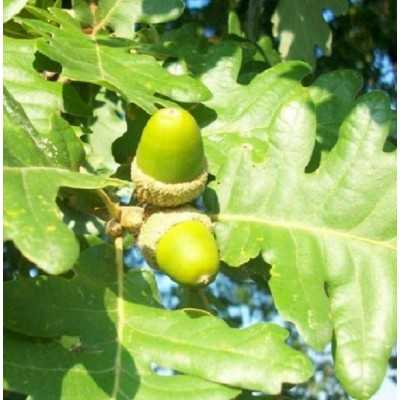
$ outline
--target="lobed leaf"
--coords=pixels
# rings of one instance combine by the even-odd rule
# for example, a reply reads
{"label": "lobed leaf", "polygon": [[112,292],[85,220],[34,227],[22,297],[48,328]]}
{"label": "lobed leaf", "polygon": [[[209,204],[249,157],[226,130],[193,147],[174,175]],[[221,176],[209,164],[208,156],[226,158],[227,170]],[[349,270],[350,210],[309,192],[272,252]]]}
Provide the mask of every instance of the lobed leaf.
{"label": "lobed leaf", "polygon": [[[383,147],[389,131],[391,114],[388,98],[376,91],[360,98],[340,127],[339,140],[314,173],[304,174],[314,147],[316,123],[314,109],[306,91],[286,100],[264,133],[268,140],[263,161],[255,162],[251,154],[256,146],[252,141],[231,148],[208,191],[217,221],[216,231],[223,260],[233,266],[241,265],[261,252],[265,260],[272,265],[270,285],[277,308],[284,317],[294,322],[308,343],[320,349],[331,340],[333,330],[336,344],[335,365],[337,375],[348,392],[356,398],[368,398],[377,390],[385,374],[387,362],[395,339],[395,218],[395,153],[383,153]],[[273,86],[279,86],[279,79]]]}
{"label": "lobed leaf", "polygon": [[115,141],[122,136],[127,129],[127,124],[125,120],[125,114],[120,99],[115,96],[112,96],[104,90],[96,95],[95,100],[96,105],[93,114],[93,121],[88,124],[91,133],[87,135],[87,140],[90,150],[87,156],[87,160],[90,166],[95,170],[101,173],[111,174],[119,167],[112,154],[112,146]]}
{"label": "lobed leaf", "polygon": [[87,115],[89,111],[87,105],[85,104],[71,85],[46,80],[43,75],[35,69],[34,65],[40,63],[36,56],[37,50],[37,39],[19,39],[11,38],[6,36],[4,40],[4,85],[15,99],[19,102],[30,120],[36,129],[42,132],[48,132],[54,128],[54,123],[55,115],[60,115],[60,111],[75,115]]}
{"label": "lobed leaf", "polygon": [[332,34],[328,24],[323,20],[322,13],[324,9],[329,9],[336,15],[346,14],[348,7],[348,2],[344,0],[280,0],[271,19],[273,26],[273,36],[279,39],[279,51],[284,59],[298,59],[303,60],[313,65],[315,64],[315,46],[319,46],[325,55],[330,55],[331,51]]}
{"label": "lobed leaf", "polygon": [[[197,102],[209,98],[209,91],[198,81],[186,75],[182,76],[175,76],[167,72],[153,57],[130,53],[131,42],[118,39],[108,39],[85,35],[81,30],[78,23],[64,11],[56,9],[51,9],[48,18],[60,24],[60,28],[43,21],[25,19],[24,23],[45,37],[38,42],[38,48],[45,55],[61,64],[63,68],[63,76],[74,81],[81,81],[94,83],[119,92],[130,102],[135,103],[150,114],[157,110],[156,105],[171,106],[172,102],[157,95],[167,96],[176,101],[183,102]],[[79,58],[71,57],[71,55],[79,51]]]}
{"label": "lobed leaf", "polygon": [[4,173],[4,238],[12,240],[26,257],[48,273],[55,274],[62,273],[71,268],[79,254],[79,245],[73,234],[61,221],[61,215],[55,202],[58,190],[62,186],[91,189],[118,184],[116,180],[70,171],[66,168],[75,168],[82,150],[74,134],[65,122],[58,129],[46,136],[37,132],[19,105],[5,89],[4,98],[4,158],[5,162]]}
{"label": "lobed leaf", "polygon": [[349,113],[353,107],[355,98],[362,86],[362,78],[357,72],[350,70],[339,70],[320,75],[313,83],[310,89],[310,95],[315,107],[317,122],[317,143],[323,151],[330,151],[336,143],[339,133],[339,129],[342,122]]}
{"label": "lobed leaf", "polygon": [[[242,85],[237,82],[242,60],[242,52],[236,44],[229,42],[224,42],[219,45],[211,47],[205,56],[208,68],[205,67],[201,78],[204,83],[213,93],[212,99],[202,103],[208,108],[212,110],[215,114],[211,121],[203,127],[202,132],[204,139],[211,173],[216,173],[227,157],[229,150],[233,147],[247,143],[251,145],[253,158],[259,161],[264,158],[270,133],[275,121],[285,113],[290,103],[305,99],[306,90],[298,81],[311,71],[306,64],[297,61],[281,63],[260,73],[247,85]],[[200,121],[204,118],[201,113],[197,116]]]}
{"label": "lobed leaf", "polygon": [[74,0],[74,8],[79,18],[84,25],[92,27],[95,33],[105,28],[111,29],[116,36],[131,38],[134,32],[134,24],[138,22],[151,24],[155,24],[169,21],[177,19],[182,13],[184,9],[184,4],[182,0],[101,0],[95,6],[84,0]]}
{"label": "lobed leaf", "polygon": [[29,0],[4,0],[3,7],[3,23],[7,22],[22,10],[28,1]]}
{"label": "lobed leaf", "polygon": [[[249,328],[240,330],[228,327],[222,320],[208,316],[194,318],[182,311],[169,311],[159,308],[156,294],[150,290],[154,285],[150,280],[148,272],[132,271],[125,274],[113,264],[114,253],[109,246],[103,245],[90,248],[82,254],[73,279],[69,280],[59,277],[40,277],[33,279],[20,279],[6,283],[6,325],[9,330],[52,339],[42,344],[23,344],[20,351],[7,352],[5,364],[6,381],[11,389],[34,394],[43,389],[38,383],[51,373],[52,392],[58,393],[61,399],[68,397],[84,382],[93,395],[98,393],[100,398],[132,398],[135,393],[140,398],[152,398],[146,391],[147,379],[156,380],[149,369],[152,363],[184,373],[184,377],[170,377],[171,382],[176,378],[172,395],[180,395],[179,381],[192,380],[196,386],[205,389],[202,397],[190,390],[183,392],[179,398],[231,398],[238,394],[236,390],[205,382],[209,381],[252,390],[279,393],[283,382],[297,383],[308,379],[312,372],[310,361],[303,355],[283,343],[289,334],[283,328],[269,324],[257,324]],[[79,338],[79,351],[64,349],[55,342],[60,335]],[[27,351],[32,351],[36,354],[42,353],[44,357],[23,358]],[[15,379],[22,373],[27,378],[23,380]],[[153,389],[165,393],[162,387]],[[27,301],[31,305],[28,311],[26,307]]]}

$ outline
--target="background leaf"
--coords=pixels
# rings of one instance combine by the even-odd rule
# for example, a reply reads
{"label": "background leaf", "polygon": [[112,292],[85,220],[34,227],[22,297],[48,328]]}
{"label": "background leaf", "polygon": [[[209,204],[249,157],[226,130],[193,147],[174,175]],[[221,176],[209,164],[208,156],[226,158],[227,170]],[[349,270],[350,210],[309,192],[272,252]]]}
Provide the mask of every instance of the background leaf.
{"label": "background leaf", "polygon": [[[44,387],[37,385],[44,372],[52,373],[52,393],[58,393],[61,399],[69,395],[84,382],[90,381],[88,374],[99,386],[90,385],[93,395],[102,391],[110,398],[132,398],[136,391],[146,390],[146,380],[148,375],[152,376],[149,368],[152,363],[207,380],[248,389],[279,393],[282,382],[299,382],[308,379],[313,369],[307,358],[283,343],[287,336],[286,330],[271,324],[256,324],[250,328],[241,330],[230,328],[221,320],[211,316],[191,317],[183,311],[167,311],[159,308],[155,295],[149,293],[149,274],[133,270],[123,276],[121,271],[115,268],[113,251],[107,246],[98,246],[83,252],[73,280],[57,277],[40,277],[33,280],[21,279],[7,283],[5,304],[9,305],[6,314],[6,325],[8,329],[30,335],[52,338],[62,336],[79,337],[80,352],[70,355],[53,341],[37,346],[48,359],[42,372],[43,357],[33,358],[21,363],[27,344],[19,350],[10,352],[6,361],[6,379],[10,388],[30,393],[36,393]],[[232,398],[238,391],[209,384],[210,398],[217,392],[221,398]],[[35,299],[29,311],[30,315],[34,314],[36,318],[27,318],[26,302]],[[24,383],[16,378],[21,371],[26,371],[27,378]],[[139,374],[144,376],[143,381],[138,379]],[[191,387],[187,394],[192,395]]]}
{"label": "background leaf", "polygon": [[113,92],[103,90],[95,96],[95,106],[93,114],[93,122],[89,124],[90,133],[86,136],[90,149],[87,160],[91,168],[100,173],[112,174],[119,167],[112,154],[112,145],[114,141],[121,137],[127,128],[127,124],[125,120],[125,113],[123,109],[122,102]]}
{"label": "background leaf", "polygon": [[96,6],[84,0],[74,0],[74,8],[81,21],[84,25],[93,27],[95,33],[104,28],[110,28],[117,36],[131,38],[134,32],[134,24],[138,22],[155,24],[169,21],[177,19],[182,13],[184,8],[183,0],[100,0]]}
{"label": "background leaf", "polygon": [[274,37],[279,38],[279,51],[284,59],[300,59],[306,61],[312,65],[315,65],[315,46],[319,46],[325,55],[330,55],[331,51],[332,34],[328,25],[322,18],[322,10],[329,9],[336,15],[347,13],[348,3],[346,0],[280,0],[276,8],[271,20],[273,24],[273,33]]}

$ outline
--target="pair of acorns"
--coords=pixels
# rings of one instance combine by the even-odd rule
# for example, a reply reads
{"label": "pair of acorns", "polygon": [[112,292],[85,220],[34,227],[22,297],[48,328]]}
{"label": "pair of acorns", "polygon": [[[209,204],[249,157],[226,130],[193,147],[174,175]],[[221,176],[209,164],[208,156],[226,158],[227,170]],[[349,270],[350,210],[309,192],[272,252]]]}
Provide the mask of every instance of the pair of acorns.
{"label": "pair of acorns", "polygon": [[219,265],[218,248],[213,234],[211,221],[208,216],[187,204],[199,196],[203,191],[207,182],[207,165],[200,130],[195,120],[189,112],[176,108],[165,108],[156,112],[149,120],[144,128],[135,158],[132,163],[131,176],[135,187],[134,191],[136,200],[146,208],[134,207],[121,208],[121,226],[131,226],[131,231],[138,236],[137,242],[145,258],[150,265],[161,270],[179,283],[190,285],[205,285],[211,282],[218,271]]}

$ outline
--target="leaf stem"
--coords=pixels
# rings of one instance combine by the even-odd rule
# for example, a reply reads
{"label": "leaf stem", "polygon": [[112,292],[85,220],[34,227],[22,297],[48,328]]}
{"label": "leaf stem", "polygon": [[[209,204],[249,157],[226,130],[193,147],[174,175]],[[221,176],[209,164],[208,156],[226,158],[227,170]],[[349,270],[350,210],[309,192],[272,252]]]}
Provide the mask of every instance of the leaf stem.
{"label": "leaf stem", "polygon": [[107,209],[110,216],[111,217],[117,220],[119,219],[120,215],[120,210],[118,206],[114,203],[103,189],[96,189],[96,192],[100,198],[101,198]]}
{"label": "leaf stem", "polygon": [[154,25],[155,24],[149,24],[149,28],[153,37],[155,43],[159,43],[160,41],[160,37],[156,28]]}
{"label": "leaf stem", "polygon": [[122,276],[123,274],[123,264],[124,266],[123,259],[123,238],[124,237],[120,236],[115,238],[114,242],[115,252],[115,259],[118,277]]}
{"label": "leaf stem", "polygon": [[197,293],[201,300],[204,306],[204,310],[208,312],[210,312],[211,308],[208,300],[206,294],[205,296],[204,289],[202,288],[198,288],[197,291]]}
{"label": "leaf stem", "polygon": [[123,296],[123,238],[120,236],[115,238],[114,242],[115,252],[115,257],[117,281],[117,289],[118,293],[117,302],[117,345],[114,364],[115,371],[115,375],[114,386],[112,392],[111,399],[116,400],[118,396],[120,389],[120,382],[122,370],[122,353],[123,333],[123,329],[125,321],[124,303]]}

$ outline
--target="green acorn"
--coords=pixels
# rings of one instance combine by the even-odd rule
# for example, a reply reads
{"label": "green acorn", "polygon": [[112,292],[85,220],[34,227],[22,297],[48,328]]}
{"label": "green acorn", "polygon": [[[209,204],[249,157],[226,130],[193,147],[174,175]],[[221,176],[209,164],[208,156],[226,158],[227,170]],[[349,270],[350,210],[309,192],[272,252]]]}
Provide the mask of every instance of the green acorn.
{"label": "green acorn", "polygon": [[144,128],[135,159],[132,164],[132,179],[135,185],[135,196],[139,203],[165,207],[174,207],[189,202],[198,196],[204,189],[207,179],[207,173],[206,162],[200,130],[195,120],[190,113],[182,109],[174,108],[165,108],[156,112],[149,120]]}
{"label": "green acorn", "polygon": [[194,286],[207,284],[212,281],[219,269],[219,258],[217,245],[212,232],[212,225],[210,219],[205,215],[190,207],[185,207],[156,213],[151,215],[142,227],[138,240],[139,245],[146,259],[150,265],[163,271],[178,283]]}

